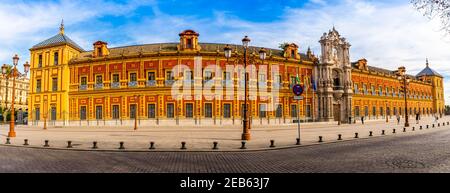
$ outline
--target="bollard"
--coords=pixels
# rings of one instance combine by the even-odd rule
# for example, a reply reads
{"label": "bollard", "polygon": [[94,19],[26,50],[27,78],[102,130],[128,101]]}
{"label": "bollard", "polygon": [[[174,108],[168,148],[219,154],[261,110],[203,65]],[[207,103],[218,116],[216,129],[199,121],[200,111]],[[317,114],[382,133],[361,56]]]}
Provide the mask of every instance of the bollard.
{"label": "bollard", "polygon": [[430,128],[429,127],[428,123],[426,126],[426,129]]}
{"label": "bollard", "polygon": [[381,135],[385,135],[385,130],[382,130],[382,131]]}
{"label": "bollard", "polygon": [[373,136],[373,132],[371,131],[369,131],[369,135],[370,137]]}
{"label": "bollard", "polygon": [[272,148],[276,146],[274,144],[275,141],[274,140],[270,140],[270,146],[268,146]]}
{"label": "bollard", "polygon": [[215,150],[218,149],[217,144],[218,146],[218,142],[213,142],[213,148],[211,148]]}
{"label": "bollard", "polygon": [[355,133],[355,137],[353,138],[358,138],[358,133]]}
{"label": "bollard", "polygon": [[26,146],[29,145],[28,140],[29,139],[24,139],[24,144],[22,145]]}
{"label": "bollard", "polygon": [[432,128],[436,127],[434,126],[436,125],[432,124]]}
{"label": "bollard", "polygon": [[300,145],[300,139],[298,138],[296,138],[296,145]]}
{"label": "bollard", "polygon": [[72,148],[73,146],[72,145],[72,141],[67,141],[67,145],[68,143],[67,148]]}
{"label": "bollard", "polygon": [[447,125],[449,125],[449,122],[447,122]]}
{"label": "bollard", "polygon": [[182,145],[180,149],[186,149],[186,142],[182,141],[184,142],[181,142],[181,146]]}
{"label": "bollard", "polygon": [[323,142],[322,137],[323,136],[319,136],[319,141],[317,142]]}
{"label": "bollard", "polygon": [[394,128],[392,133],[396,133],[396,128],[395,130]]}
{"label": "bollard", "polygon": [[155,149],[153,140],[151,143],[150,141],[150,145],[149,149]]}
{"label": "bollard", "polygon": [[342,140],[342,135],[340,134],[338,134],[338,139],[336,140]]}
{"label": "bollard", "polygon": [[93,141],[93,144],[92,149],[97,149],[98,148],[97,143],[97,141]]}
{"label": "bollard", "polygon": [[415,127],[412,127],[412,131],[415,131]]}
{"label": "bollard", "polygon": [[440,127],[440,123],[439,122],[437,126]]}
{"label": "bollard", "polygon": [[49,140],[46,140],[45,139],[44,144],[45,142],[44,147],[49,147]]}
{"label": "bollard", "polygon": [[240,149],[246,149],[246,145],[245,147],[246,142],[244,140],[243,142],[242,140]]}
{"label": "bollard", "polygon": [[124,144],[125,143],[121,141],[120,143],[119,141],[119,146],[120,144],[119,149],[125,149]]}
{"label": "bollard", "polygon": [[422,130],[422,126],[421,125],[419,129]]}
{"label": "bollard", "polygon": [[6,139],[6,143],[4,144],[12,144],[10,142],[10,138],[8,136]]}
{"label": "bollard", "polygon": [[406,128],[403,128],[403,132],[406,132]]}

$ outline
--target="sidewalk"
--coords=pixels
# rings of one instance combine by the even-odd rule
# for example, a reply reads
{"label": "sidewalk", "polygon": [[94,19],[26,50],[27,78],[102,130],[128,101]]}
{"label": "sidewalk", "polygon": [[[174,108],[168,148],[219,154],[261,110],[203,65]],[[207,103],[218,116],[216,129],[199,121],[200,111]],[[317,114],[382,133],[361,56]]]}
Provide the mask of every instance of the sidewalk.
{"label": "sidewalk", "polygon": [[[150,141],[155,142],[156,151],[180,151],[182,141],[186,142],[187,151],[211,151],[214,141],[218,142],[219,151],[233,151],[240,150],[242,129],[240,125],[222,127],[216,126],[205,126],[197,127],[193,126],[177,127],[164,126],[152,127],[140,127],[135,132],[132,125],[128,127],[75,127],[55,128],[49,127],[46,131],[39,127],[33,127],[21,125],[16,127],[17,137],[11,139],[11,145],[17,145],[22,146],[24,139],[28,139],[30,146],[39,147],[43,146],[45,140],[49,140],[50,147],[57,148],[66,148],[68,140],[72,141],[73,149],[91,150],[93,140],[97,141],[99,150],[118,150],[120,140],[124,142],[125,150],[142,151],[148,151]],[[393,135],[392,131],[396,128],[396,134],[403,134],[403,122],[398,126],[396,120],[392,119],[388,124],[383,120],[372,120],[368,121],[363,125],[357,122],[356,124],[343,124],[339,126],[335,123],[301,123],[301,141],[302,145],[314,144],[318,142],[318,136],[322,136],[325,142],[335,141],[340,133],[343,140],[354,139],[356,132],[359,138],[365,138],[369,137],[369,131],[373,131],[373,136],[379,136],[384,129],[386,135]],[[251,140],[246,143],[247,150],[252,150],[269,148],[270,140],[275,140],[275,147],[286,147],[295,145],[298,136],[297,123],[293,124],[264,126],[255,126],[250,130],[251,136]],[[450,117],[443,117],[438,120],[440,127],[435,122],[435,128],[431,128],[435,118],[429,117],[423,117],[419,124],[415,124],[415,120],[410,120],[410,127],[406,129],[410,135],[413,126],[416,133],[429,132],[437,129],[450,128],[447,124],[450,119]],[[0,143],[4,144],[9,129],[9,125],[0,125],[0,134],[4,137]],[[426,124],[428,124],[430,129],[426,130]],[[445,121],[445,128],[441,125]],[[421,124],[423,129],[419,130]]]}

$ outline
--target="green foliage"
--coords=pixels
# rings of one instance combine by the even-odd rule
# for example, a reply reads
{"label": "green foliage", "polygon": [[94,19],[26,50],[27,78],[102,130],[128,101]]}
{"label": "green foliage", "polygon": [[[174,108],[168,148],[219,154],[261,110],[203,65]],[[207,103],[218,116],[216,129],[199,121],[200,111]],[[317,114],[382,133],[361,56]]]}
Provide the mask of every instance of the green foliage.
{"label": "green foliage", "polygon": [[284,43],[280,43],[279,46],[279,48],[284,50],[287,45],[288,47],[289,43],[285,42]]}

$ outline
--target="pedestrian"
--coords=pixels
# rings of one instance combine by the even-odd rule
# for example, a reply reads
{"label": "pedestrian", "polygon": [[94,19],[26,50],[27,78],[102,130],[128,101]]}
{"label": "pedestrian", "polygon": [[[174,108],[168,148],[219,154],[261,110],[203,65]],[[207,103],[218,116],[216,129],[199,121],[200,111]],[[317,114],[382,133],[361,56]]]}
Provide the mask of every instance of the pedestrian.
{"label": "pedestrian", "polygon": [[399,126],[400,120],[400,115],[398,113],[396,116],[398,124]]}
{"label": "pedestrian", "polygon": [[364,123],[364,116],[361,116],[361,121],[363,125]]}
{"label": "pedestrian", "polygon": [[349,124],[353,123],[352,122],[351,119],[352,119],[350,115],[349,118]]}

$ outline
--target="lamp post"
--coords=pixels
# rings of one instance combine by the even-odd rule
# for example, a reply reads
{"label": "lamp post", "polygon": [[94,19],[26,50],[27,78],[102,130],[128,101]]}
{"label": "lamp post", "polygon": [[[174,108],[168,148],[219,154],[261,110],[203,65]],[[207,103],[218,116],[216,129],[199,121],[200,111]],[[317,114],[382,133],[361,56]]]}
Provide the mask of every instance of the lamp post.
{"label": "lamp post", "polygon": [[43,112],[44,110],[43,115],[44,121],[44,125],[43,129],[46,130],[47,128],[47,115],[48,111],[47,108],[48,110],[47,105],[47,100],[45,97],[44,101],[44,105]]}
{"label": "lamp post", "polygon": [[407,104],[407,87],[409,83],[410,79],[411,78],[407,77],[405,67],[399,67],[398,72],[397,70],[397,75],[398,79],[402,85],[402,90],[404,94],[405,112],[405,127],[409,127],[408,107]]}
{"label": "lamp post", "polygon": [[[247,66],[248,60],[247,51],[251,40],[246,35],[242,40],[244,51],[242,58],[239,58],[238,54],[235,59],[240,60],[238,59],[243,60],[244,66],[244,79],[245,83],[244,88],[244,110],[243,114],[244,118],[243,123],[243,132],[241,138],[243,140],[250,140],[251,136],[249,131],[251,127],[251,124],[249,120],[248,103],[248,96],[249,98],[248,87],[249,75],[247,71]],[[231,58],[232,54],[231,55],[231,50],[232,50],[229,45],[228,45],[224,47],[224,54],[227,59],[227,60]],[[262,47],[259,52],[259,58],[263,61],[265,60],[266,56],[266,50]]]}
{"label": "lamp post", "polygon": [[337,89],[336,91],[335,89],[333,94],[338,103],[338,125],[341,125],[341,101],[344,91],[340,89]]}
{"label": "lamp post", "polygon": [[386,119],[386,123],[388,123],[388,112],[387,107],[388,109],[388,103],[386,99],[385,104],[385,108],[386,114],[385,112]]}
{"label": "lamp post", "polygon": [[16,133],[14,129],[15,127],[15,119],[14,115],[15,111],[14,107],[15,101],[15,81],[17,76],[17,78],[21,77],[25,77],[29,70],[30,66],[27,61],[24,65],[24,71],[25,73],[21,75],[17,70],[17,66],[19,59],[18,55],[17,54],[12,58],[13,60],[13,67],[12,71],[8,72],[7,71],[8,66],[4,65],[2,67],[2,75],[8,79],[11,77],[13,78],[12,96],[11,103],[11,109],[10,126],[8,134],[8,137],[16,137]]}
{"label": "lamp post", "polygon": [[134,114],[135,114],[134,129],[135,130],[137,130],[137,123],[138,109],[138,97],[140,96],[136,95],[135,94],[134,98],[136,102],[136,108]]}

